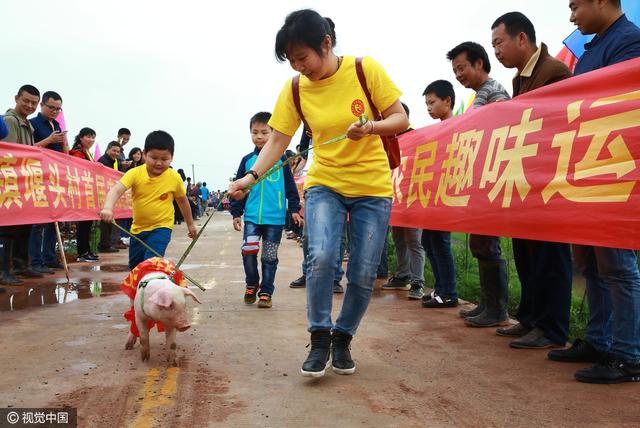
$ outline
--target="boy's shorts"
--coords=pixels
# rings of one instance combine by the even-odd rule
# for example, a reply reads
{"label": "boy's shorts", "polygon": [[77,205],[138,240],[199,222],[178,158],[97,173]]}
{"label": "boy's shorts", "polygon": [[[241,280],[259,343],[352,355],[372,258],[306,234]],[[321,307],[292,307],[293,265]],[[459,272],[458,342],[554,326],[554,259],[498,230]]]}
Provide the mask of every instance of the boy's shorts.
{"label": "boy's shorts", "polygon": [[[146,231],[133,235],[134,236],[140,239],[157,252],[163,258],[166,250],[171,238],[172,229],[168,228],[159,228],[150,231]],[[140,263],[150,258],[157,256],[134,238],[130,239],[129,254],[129,269],[132,270]]]}

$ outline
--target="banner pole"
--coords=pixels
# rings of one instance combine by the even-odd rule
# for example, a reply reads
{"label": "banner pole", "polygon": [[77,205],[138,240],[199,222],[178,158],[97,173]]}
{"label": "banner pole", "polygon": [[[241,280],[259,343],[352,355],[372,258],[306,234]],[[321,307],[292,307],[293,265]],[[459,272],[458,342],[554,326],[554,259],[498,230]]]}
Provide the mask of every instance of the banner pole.
{"label": "banner pole", "polygon": [[57,220],[54,224],[56,232],[58,243],[60,249],[60,253],[62,260],[64,269],[68,285],[70,282],[70,278],[68,266],[64,249],[63,243],[59,226]]}

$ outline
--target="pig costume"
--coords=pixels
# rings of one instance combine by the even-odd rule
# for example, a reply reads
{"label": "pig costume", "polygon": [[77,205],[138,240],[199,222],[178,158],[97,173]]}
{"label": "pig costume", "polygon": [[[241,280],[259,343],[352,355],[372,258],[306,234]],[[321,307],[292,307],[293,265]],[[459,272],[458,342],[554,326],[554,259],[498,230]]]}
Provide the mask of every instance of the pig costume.
{"label": "pig costume", "polygon": [[[120,286],[121,290],[133,301],[138,291],[142,279],[149,274],[156,273],[160,276],[164,275],[169,276],[176,272],[172,279],[175,284],[186,289],[185,279],[180,271],[176,271],[176,267],[174,263],[168,259],[157,257],[153,257],[138,264],[128,275]],[[124,313],[124,317],[131,323],[131,327],[130,332],[137,337],[141,336],[135,321],[135,313],[133,304],[130,309]],[[162,323],[151,320],[147,322],[148,331],[156,324],[159,332],[166,331]],[[147,278],[147,280],[154,278]]]}

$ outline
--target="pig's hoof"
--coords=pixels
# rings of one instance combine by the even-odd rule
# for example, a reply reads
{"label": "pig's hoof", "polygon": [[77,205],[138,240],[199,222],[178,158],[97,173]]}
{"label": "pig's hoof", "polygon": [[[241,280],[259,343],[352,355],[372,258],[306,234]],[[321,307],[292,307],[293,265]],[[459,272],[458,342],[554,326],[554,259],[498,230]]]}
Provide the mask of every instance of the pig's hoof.
{"label": "pig's hoof", "polygon": [[148,361],[150,357],[150,348],[141,348],[141,360],[144,361]]}
{"label": "pig's hoof", "polygon": [[177,357],[176,356],[176,352],[170,352],[167,354],[167,358],[168,366],[171,367],[177,367],[178,365]]}
{"label": "pig's hoof", "polygon": [[137,337],[132,334],[129,334],[129,336],[125,345],[125,349],[128,350],[132,350],[137,340]]}

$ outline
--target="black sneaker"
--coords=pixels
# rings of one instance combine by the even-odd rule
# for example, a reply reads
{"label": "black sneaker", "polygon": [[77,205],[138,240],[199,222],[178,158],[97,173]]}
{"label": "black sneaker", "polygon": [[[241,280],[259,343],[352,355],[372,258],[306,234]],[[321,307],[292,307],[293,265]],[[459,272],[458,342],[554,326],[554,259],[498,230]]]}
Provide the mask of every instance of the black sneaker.
{"label": "black sneaker", "polygon": [[422,300],[422,307],[427,308],[443,308],[456,307],[458,304],[458,299],[445,298],[440,296],[436,293],[432,293],[432,298],[426,301]]}
{"label": "black sneaker", "polygon": [[419,281],[412,281],[410,287],[410,289],[408,293],[408,299],[411,300],[421,300],[424,295],[424,284]]}
{"label": "black sneaker", "polygon": [[94,259],[92,260],[97,261],[99,260],[99,256],[92,252],[89,252],[88,254],[89,258]]}
{"label": "black sneaker", "polygon": [[24,281],[21,280],[11,273],[3,273],[5,274],[0,274],[0,284],[9,285],[18,285],[23,283]]}
{"label": "black sneaker", "polygon": [[55,263],[50,263],[46,264],[47,267],[53,269],[64,269],[64,265],[62,263],[58,262],[53,262]]}
{"label": "black sneaker", "polygon": [[90,253],[85,253],[77,257],[77,261],[82,262],[95,262],[97,261],[97,257],[95,260]]}
{"label": "black sneaker", "polygon": [[40,278],[44,276],[41,272],[35,270],[30,267],[29,268],[18,271],[20,272],[16,271],[16,274],[31,278]]}
{"label": "black sneaker", "polygon": [[625,382],[640,382],[640,363],[633,364],[611,355],[607,355],[592,367],[579,370],[575,373],[576,380],[587,383],[604,384],[613,384]]}
{"label": "black sneaker", "polygon": [[350,350],[350,343],[353,337],[339,331],[334,331],[332,335],[331,342],[332,369],[336,374],[349,375],[355,373],[356,368],[354,362],[351,357]]}
{"label": "black sneaker", "polygon": [[307,276],[303,275],[301,277],[295,280],[290,283],[290,288],[305,288],[306,286],[306,277]]}
{"label": "black sneaker", "polygon": [[55,270],[47,267],[43,265],[39,265],[41,266],[32,266],[32,268],[31,269],[36,272],[39,272],[45,274],[54,274],[55,272]]}
{"label": "black sneaker", "polygon": [[552,350],[547,355],[550,360],[561,362],[586,362],[597,363],[603,358],[604,354],[596,349],[587,341],[581,339],[577,339],[573,342],[572,346],[566,349]]}
{"label": "black sneaker", "polygon": [[317,330],[311,333],[311,348],[308,356],[302,366],[301,371],[302,376],[315,378],[324,376],[326,368],[330,365],[331,332],[327,329],[322,330]]}
{"label": "black sneaker", "polygon": [[387,283],[383,284],[381,288],[385,290],[406,290],[409,288],[410,278],[409,276],[404,277],[400,277],[392,276]]}
{"label": "black sneaker", "polygon": [[339,281],[334,281],[332,291],[333,289],[333,293],[340,294],[340,293],[344,293],[344,289],[342,285],[341,285]]}
{"label": "black sneaker", "polygon": [[431,293],[425,294],[424,293],[421,299],[423,303],[432,299],[435,295],[435,289],[430,292]]}

